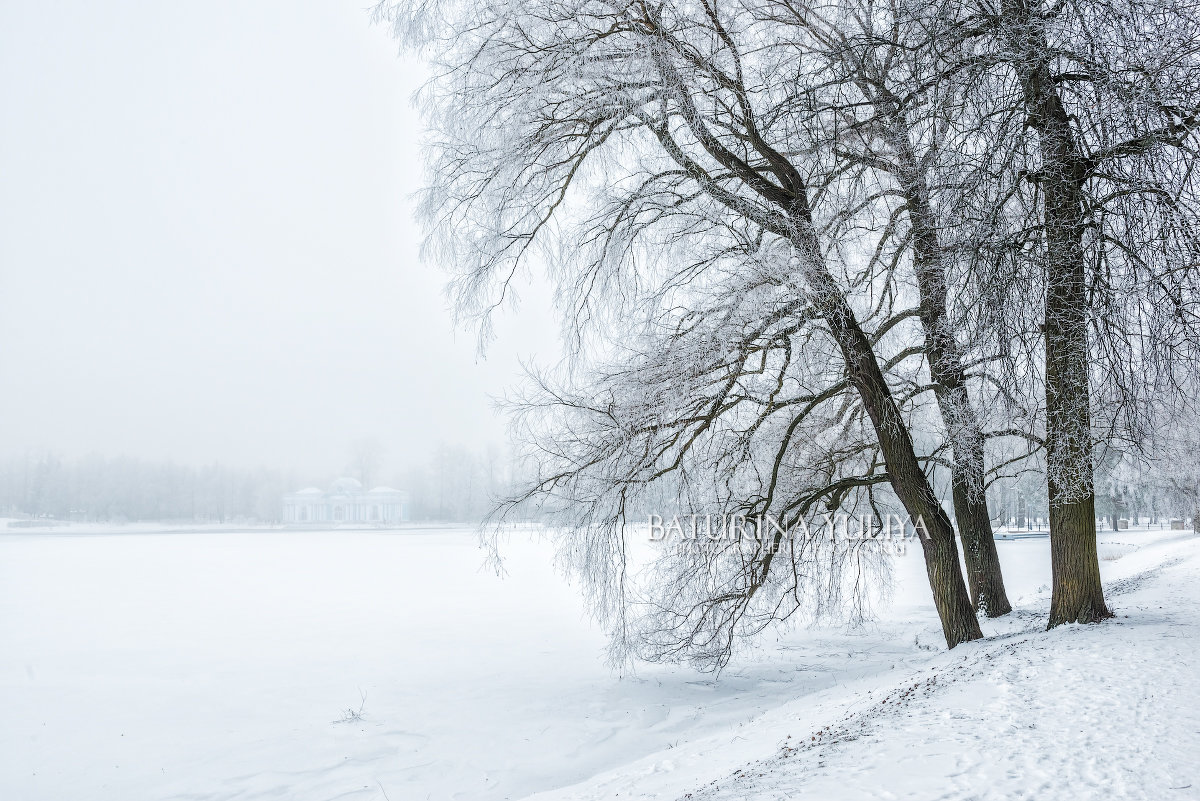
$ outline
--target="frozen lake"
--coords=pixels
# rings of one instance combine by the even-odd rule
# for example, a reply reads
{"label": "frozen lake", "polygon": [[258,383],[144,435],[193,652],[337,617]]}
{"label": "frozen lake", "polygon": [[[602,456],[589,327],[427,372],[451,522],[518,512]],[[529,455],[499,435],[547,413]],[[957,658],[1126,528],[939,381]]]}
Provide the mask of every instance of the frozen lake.
{"label": "frozen lake", "polygon": [[[519,534],[506,549],[509,574],[502,579],[484,570],[474,534],[464,530],[411,530],[400,532],[0,533],[0,797],[18,799],[385,799],[510,799],[566,785],[706,733],[745,722],[787,700],[926,656],[916,643],[941,644],[918,553],[900,560],[895,607],[867,631],[801,630],[767,638],[760,650],[739,660],[718,679],[678,666],[646,666],[623,678],[605,666],[601,633],[586,621],[576,592],[550,570],[548,548]],[[1013,599],[1049,583],[1047,544],[1042,539],[1000,543]],[[336,722],[361,706],[362,720]]]}

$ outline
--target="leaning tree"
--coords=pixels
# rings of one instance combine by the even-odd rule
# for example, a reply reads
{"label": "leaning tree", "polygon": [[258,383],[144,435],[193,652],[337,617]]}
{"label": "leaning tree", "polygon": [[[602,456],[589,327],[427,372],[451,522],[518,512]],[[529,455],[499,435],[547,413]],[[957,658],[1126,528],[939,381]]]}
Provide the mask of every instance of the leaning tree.
{"label": "leaning tree", "polygon": [[[982,238],[993,235],[989,220],[958,213],[1004,190],[991,167],[991,143],[981,138],[971,92],[976,91],[962,36],[931,6],[878,7],[870,2],[845,1],[820,7],[778,3],[770,11],[773,20],[804,31],[815,42],[811,58],[824,60],[820,81],[808,90],[824,104],[823,113],[841,118],[840,139],[832,146],[838,159],[864,168],[858,174],[874,188],[868,197],[879,208],[878,255],[892,266],[889,283],[910,275],[916,294],[911,300],[924,346],[915,356],[924,359],[930,377],[925,389],[933,392],[953,458],[949,466],[954,511],[963,544],[972,602],[992,617],[1010,612],[987,507],[985,449],[989,436],[1024,431],[1015,426],[1011,411],[1028,412],[979,379],[988,375],[988,352],[970,343],[967,320],[980,298],[962,287]],[[862,225],[862,215],[847,215],[847,226]],[[972,382],[980,399],[970,398]]]}
{"label": "leaning tree", "polygon": [[[886,482],[911,519],[921,522],[928,577],[948,646],[981,636],[962,574],[954,529],[932,486],[904,409],[887,374],[905,358],[909,346],[895,342],[890,290],[881,284],[872,238],[841,239],[840,220],[879,215],[870,168],[836,148],[849,124],[840,113],[828,113],[817,43],[802,28],[775,19],[776,3],[533,1],[474,4],[451,2],[381,8],[405,38],[434,60],[437,73],[425,95],[437,138],[425,206],[438,256],[457,270],[452,287],[460,313],[485,316],[508,293],[513,275],[534,252],[553,264],[579,367],[611,363],[581,394],[544,387],[561,417],[541,449],[550,465],[529,495],[561,501],[584,516],[578,529],[615,534],[629,495],[641,484],[705,465],[701,447],[719,454],[730,436],[758,435],[733,476],[709,475],[718,497],[739,508],[782,512],[784,520],[873,495],[860,490]],[[635,375],[648,386],[653,372],[641,368],[652,344],[673,357],[671,375],[698,378],[698,395],[645,412],[622,382]],[[717,620],[754,598],[779,549],[770,537],[732,583],[699,589],[718,600]],[[759,301],[733,318],[734,329],[716,338],[711,362],[689,341],[659,345],[667,331],[702,337],[731,291]],[[814,442],[823,484],[802,468],[794,443]],[[574,547],[623,563],[623,545],[599,546],[596,537]],[[597,332],[616,328],[633,334],[632,355]],[[846,454],[833,437],[844,417]],[[727,630],[702,613],[696,626]]]}

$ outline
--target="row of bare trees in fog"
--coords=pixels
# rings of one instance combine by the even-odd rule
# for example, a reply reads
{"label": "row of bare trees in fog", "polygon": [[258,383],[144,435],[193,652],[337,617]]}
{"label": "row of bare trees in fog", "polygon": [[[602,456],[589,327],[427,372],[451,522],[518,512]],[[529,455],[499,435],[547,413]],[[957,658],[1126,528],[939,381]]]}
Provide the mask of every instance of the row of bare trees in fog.
{"label": "row of bare trees in fog", "polygon": [[535,263],[549,270],[569,350],[561,369],[535,374],[513,404],[517,432],[536,473],[498,512],[537,507],[556,519],[561,560],[584,581],[597,615],[611,630],[615,654],[723,665],[737,641],[779,620],[857,613],[886,563],[863,543],[788,539],[767,528],[705,546],[666,547],[647,565],[632,561],[626,520],[646,506],[801,523],[827,512],[903,512],[928,527],[920,545],[948,646],[981,636],[977,612],[1000,616],[1010,609],[991,528],[987,489],[1006,477],[1039,474],[1048,512],[1054,578],[1049,625],[1108,617],[1096,552],[1096,468],[1113,449],[1160,464],[1189,493],[1186,458],[1195,451],[1195,366],[1200,347],[1200,242],[1196,128],[1200,126],[1200,15],[1191,0],[822,0],[428,0],[380,4],[377,15],[433,66],[423,99],[434,132],[424,210],[432,258],[450,267],[456,310],[488,339],[490,314],[511,295],[513,278]]}
{"label": "row of bare trees in fog", "polygon": [[265,468],[243,469],[214,464],[199,467],[133,458],[93,456],[71,459],[48,453],[30,453],[0,461],[0,516],[46,520],[120,523],[138,521],[217,523],[280,523],[283,494],[309,486],[326,487],[341,474],[359,479],[367,488],[383,482],[410,493],[410,520],[475,524],[483,518],[496,498],[511,489],[512,462],[508,450],[493,445],[477,451],[458,446],[441,444],[421,463],[389,473],[381,469],[383,451],[376,446],[356,443],[344,471],[321,474]]}
{"label": "row of bare trees in fog", "polygon": [[[0,460],[0,516],[61,521],[114,522],[138,521],[279,523],[282,494],[306,484],[328,483],[329,476],[303,481],[294,472],[266,469],[245,470],[214,464],[198,467],[129,458],[88,457],[72,460],[45,453]],[[411,493],[413,521],[480,522],[513,485],[514,468],[510,453],[495,445],[477,454],[461,447],[441,445],[425,465],[401,471],[392,484]],[[1200,461],[1167,462],[1166,468],[1117,452],[1097,472],[1097,511],[1114,529],[1118,519],[1144,520],[1165,525],[1171,519],[1187,519],[1200,507]],[[1048,511],[1044,485],[1035,473],[1023,472],[998,477],[987,489],[994,525],[1033,529],[1044,527]],[[367,457],[357,446],[344,472],[371,487],[380,476],[379,459]]]}

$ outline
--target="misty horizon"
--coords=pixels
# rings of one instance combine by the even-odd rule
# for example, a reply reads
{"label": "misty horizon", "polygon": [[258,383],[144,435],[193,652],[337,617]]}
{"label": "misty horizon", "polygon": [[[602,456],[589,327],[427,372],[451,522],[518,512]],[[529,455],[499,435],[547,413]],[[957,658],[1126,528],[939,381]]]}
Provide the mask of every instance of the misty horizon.
{"label": "misty horizon", "polygon": [[543,314],[503,315],[497,321],[501,336],[481,359],[473,332],[453,327],[437,265],[422,261],[413,208],[422,179],[422,122],[411,101],[424,73],[357,4],[271,4],[75,4],[69,9],[10,4],[0,11],[0,92],[7,124],[0,126],[0,298],[0,372],[10,390],[0,398],[0,457],[125,457],[198,466],[215,462],[239,468],[269,467],[307,476],[341,474],[357,441],[378,440],[387,474],[397,474],[424,461],[441,445],[478,450],[505,442],[504,422],[491,405],[519,375],[519,360],[553,357],[553,332]]}

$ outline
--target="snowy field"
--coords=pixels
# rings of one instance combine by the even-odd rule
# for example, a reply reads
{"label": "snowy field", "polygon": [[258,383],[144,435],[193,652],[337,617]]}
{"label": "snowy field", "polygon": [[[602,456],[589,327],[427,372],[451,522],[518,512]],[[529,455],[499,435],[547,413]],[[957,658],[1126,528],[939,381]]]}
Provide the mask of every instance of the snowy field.
{"label": "snowy field", "polygon": [[990,639],[945,652],[917,552],[897,561],[897,595],[878,623],[859,630],[801,629],[771,638],[716,679],[681,667],[649,666],[621,678],[604,666],[602,637],[586,620],[574,591],[551,572],[546,547],[516,535],[507,548],[509,575],[502,580],[484,571],[470,531],[336,532],[1,533],[0,557],[0,799],[119,799],[516,799],[543,792],[539,798],[1200,798],[1200,697],[1193,680],[1200,653],[1200,542],[1188,532],[1126,531],[1102,535],[1101,563],[1117,618],[1112,624],[1041,631],[1048,602],[1048,540],[1005,540],[998,544],[1016,614],[983,624]]}

